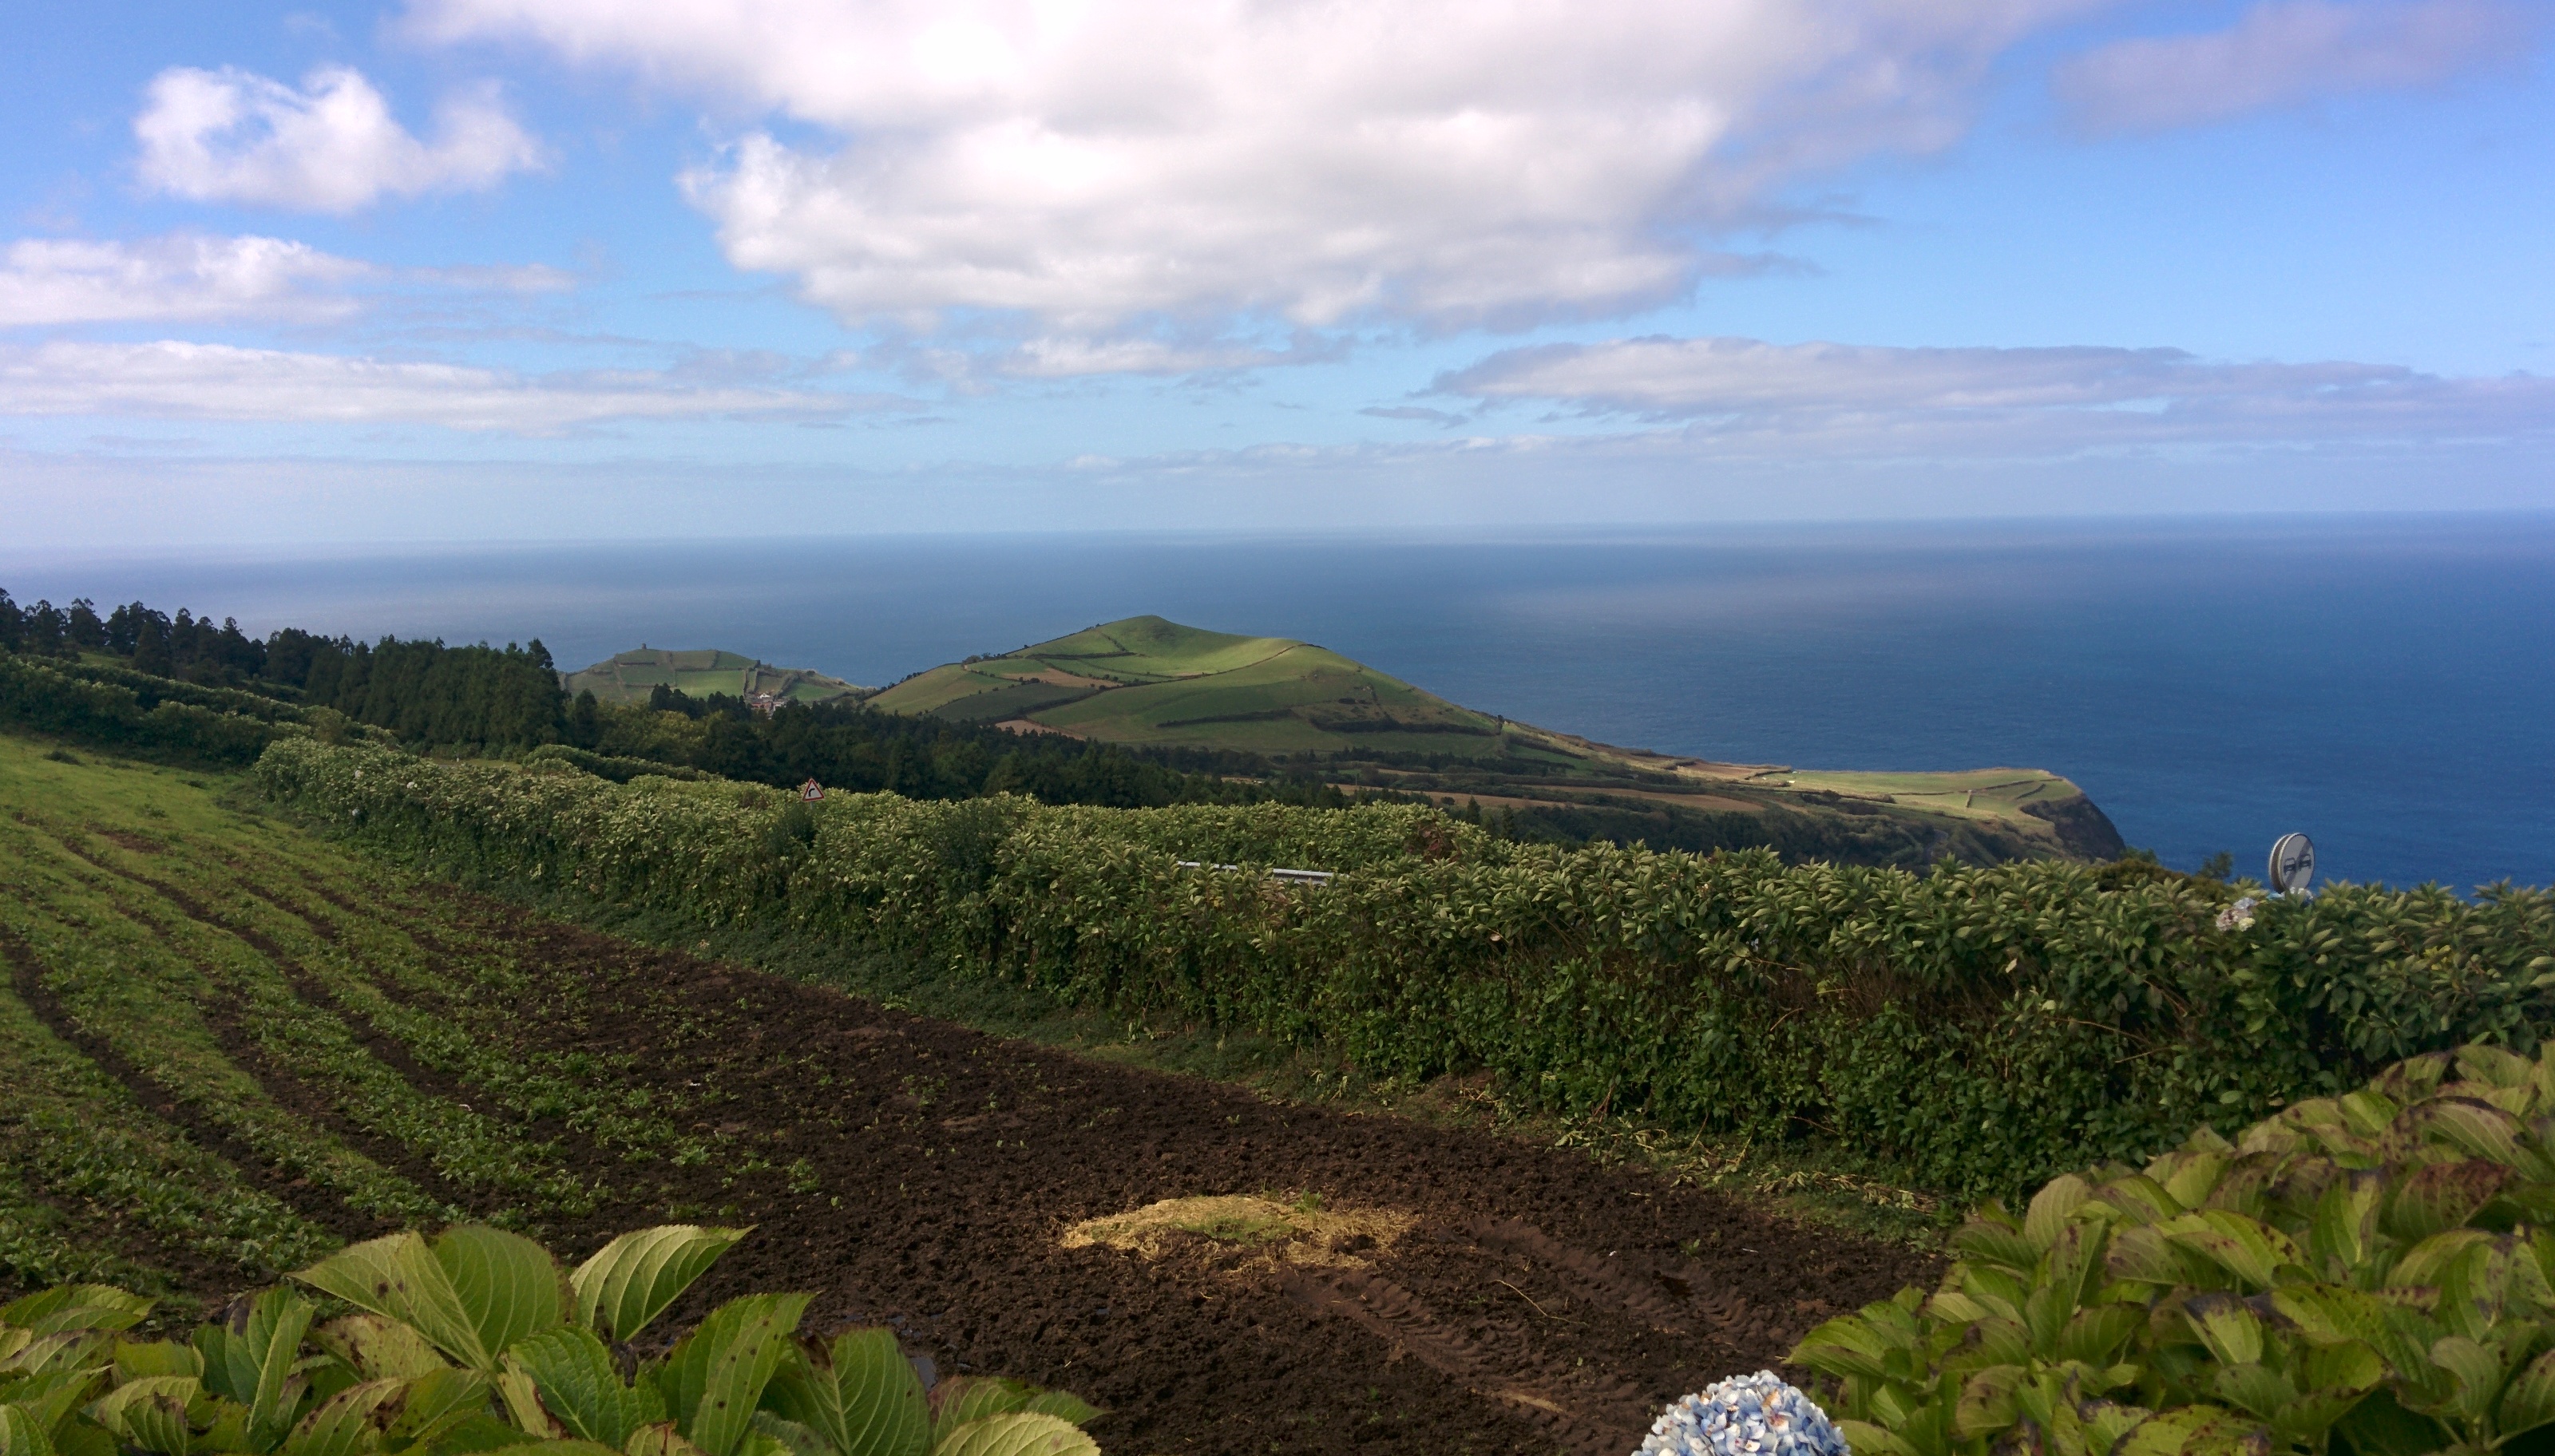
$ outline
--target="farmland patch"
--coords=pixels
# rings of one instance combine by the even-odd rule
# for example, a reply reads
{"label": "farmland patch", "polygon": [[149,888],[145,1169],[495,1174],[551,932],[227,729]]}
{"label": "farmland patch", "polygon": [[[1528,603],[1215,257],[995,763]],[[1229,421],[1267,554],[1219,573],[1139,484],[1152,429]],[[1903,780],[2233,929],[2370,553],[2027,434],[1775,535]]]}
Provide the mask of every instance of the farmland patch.
{"label": "farmland patch", "polygon": [[204,1304],[379,1228],[464,1216],[515,1225],[576,1258],[627,1227],[684,1219],[755,1227],[668,1323],[672,1329],[747,1289],[811,1289],[810,1327],[882,1322],[944,1377],[997,1371],[1083,1394],[1112,1412],[1092,1428],[1107,1450],[1139,1452],[1623,1450],[1649,1406],[1720,1376],[1776,1362],[1811,1325],[1926,1273],[1916,1255],[1799,1227],[1632,1166],[1598,1167],[1576,1150],[1265,1099],[1233,1086],[1083,1060],[721,962],[570,926],[363,860],[165,771],[46,762],[34,747],[0,738],[0,918],[12,974],[0,993],[0,1082],[23,1089],[0,1126],[0,1251],[21,1282],[63,1269],[126,1272]]}

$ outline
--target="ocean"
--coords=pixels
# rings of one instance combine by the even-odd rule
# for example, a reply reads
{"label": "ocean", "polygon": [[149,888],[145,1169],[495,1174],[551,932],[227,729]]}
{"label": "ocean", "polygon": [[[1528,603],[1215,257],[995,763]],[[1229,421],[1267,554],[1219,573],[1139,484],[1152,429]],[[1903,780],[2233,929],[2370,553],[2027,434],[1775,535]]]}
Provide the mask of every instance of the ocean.
{"label": "ocean", "polygon": [[80,557],[0,550],[0,583],[21,600],[81,596],[237,617],[244,627],[543,643],[569,668],[631,647],[720,647],[876,685],[971,653],[1003,651],[1117,617],[1153,612],[1203,628],[1309,639],[1472,707],[1619,744],[1741,762],[1858,769],[2047,768],[2079,783],[2132,843],[2184,869],[2223,849],[2254,876],[2272,839],[2294,829],[2315,839],[2323,878],[2457,887],[2555,883],[2555,514],[1728,528],[1390,540],[1332,534],[907,537],[312,550]]}

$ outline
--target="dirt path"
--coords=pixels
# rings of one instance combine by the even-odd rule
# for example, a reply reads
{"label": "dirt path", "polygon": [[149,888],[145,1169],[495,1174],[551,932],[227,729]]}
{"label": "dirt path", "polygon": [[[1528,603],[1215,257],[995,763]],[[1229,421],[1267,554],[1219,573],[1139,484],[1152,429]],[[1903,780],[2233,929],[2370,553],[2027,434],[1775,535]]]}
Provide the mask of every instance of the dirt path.
{"label": "dirt path", "polygon": [[[543,1000],[513,1010],[526,1046],[631,1054],[640,1080],[720,1098],[706,1123],[744,1152],[735,1165],[669,1170],[674,1186],[620,1200],[560,1241],[580,1252],[621,1228],[723,1207],[758,1229],[674,1314],[678,1322],[751,1287],[817,1289],[808,1325],[889,1322],[942,1373],[997,1372],[1073,1390],[1113,1412],[1093,1429],[1110,1452],[1628,1452],[1659,1403],[1720,1377],[1772,1365],[1811,1324],[1932,1274],[1916,1255],[1774,1222],[1730,1200],[1557,1151],[1379,1117],[1269,1103],[1225,1085],[1086,1062],[762,974],[551,923],[485,901],[459,901],[449,910],[510,944]],[[1385,1232],[1316,1238],[1278,1225],[1157,1230],[1145,1251],[1061,1241],[1072,1227],[1169,1199],[1265,1193],[1269,1204]],[[580,1170],[618,1187],[640,1181],[611,1153],[579,1150]]]}

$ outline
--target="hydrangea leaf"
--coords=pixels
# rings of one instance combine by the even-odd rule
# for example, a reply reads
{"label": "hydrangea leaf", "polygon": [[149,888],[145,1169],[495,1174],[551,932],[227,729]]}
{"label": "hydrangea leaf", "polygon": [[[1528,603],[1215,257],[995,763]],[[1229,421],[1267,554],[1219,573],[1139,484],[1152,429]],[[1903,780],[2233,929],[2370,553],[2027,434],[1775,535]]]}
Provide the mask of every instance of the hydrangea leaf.
{"label": "hydrangea leaf", "polygon": [[750,1228],[709,1228],[687,1225],[666,1225],[620,1235],[577,1268],[569,1277],[578,1321],[609,1340],[627,1342],[663,1311],[724,1252],[750,1232]]}

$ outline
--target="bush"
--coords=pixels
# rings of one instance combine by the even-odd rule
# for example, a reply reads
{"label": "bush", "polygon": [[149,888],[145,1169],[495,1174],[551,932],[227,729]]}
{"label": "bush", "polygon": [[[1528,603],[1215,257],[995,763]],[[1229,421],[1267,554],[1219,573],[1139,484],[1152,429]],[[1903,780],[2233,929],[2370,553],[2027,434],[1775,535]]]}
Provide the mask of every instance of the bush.
{"label": "bush", "polygon": [[55,666],[0,653],[0,723],[131,752],[219,764],[246,765],[255,762],[270,742],[305,731],[297,723],[269,722],[169,697],[147,707],[132,687],[68,675]]}
{"label": "bush", "polygon": [[[1611,1110],[1773,1140],[1815,1130],[1900,1165],[1931,1187],[2002,1196],[2093,1159],[2146,1157],[2200,1122],[2233,1129],[2291,1100],[2341,1091],[2401,1056],[2480,1039],[2530,1051],[2555,1000],[2555,894],[2501,889],[2471,902],[2440,891],[2338,887],[2315,901],[2275,900],[2221,924],[2234,888],[2172,876],[2047,862],[1910,872],[1814,864],[1787,868],[1768,852],[1712,855],[1510,844],[1425,807],[1178,806],[1138,810],[1048,806],[1012,796],[933,804],[885,794],[837,795],[799,809],[793,794],[734,784],[630,783],[286,741],[259,768],[268,792],[367,838],[477,871],[721,923],[753,918],[913,955],[958,977],[1001,977],[1084,1005],[1314,1040],[1373,1075],[1405,1079],[1489,1066],[1533,1101],[1573,1113]],[[1290,889],[1260,873],[1272,865],[1338,871],[1328,886]]]}
{"label": "bush", "polygon": [[1815,1329],[1790,1358],[1836,1381],[1832,1405],[1857,1456],[1947,1456],[1956,1452],[2119,1453],[2123,1456],[2338,1450],[2374,1456],[2555,1449],[2555,1053],[2532,1060],[2489,1044],[2407,1059],[2355,1093],[2293,1105],[2230,1141],[2207,1129],[2139,1169],[2114,1164],[2049,1182],[2019,1219],[1990,1203],[1954,1236],[1962,1255],[1931,1295],[1915,1288]]}
{"label": "bush", "polygon": [[808,1294],[753,1294],[727,1302],[654,1358],[636,1359],[633,1341],[746,1230],[668,1226],[623,1235],[570,1273],[530,1239],[468,1225],[431,1240],[408,1232],[350,1247],[292,1277],[355,1310],[314,1326],[321,1306],[289,1286],[240,1297],[223,1321],[198,1328],[186,1342],[125,1339],[152,1304],[108,1285],[62,1285],[0,1307],[0,1454],[16,1456],[114,1456],[119,1449],[161,1456],[452,1456],[500,1450],[536,1456],[1097,1456],[1098,1448],[1077,1426],[1100,1412],[1069,1395],[991,1377],[942,1381],[927,1394],[887,1329],[852,1330],[823,1345],[795,1336]]}

